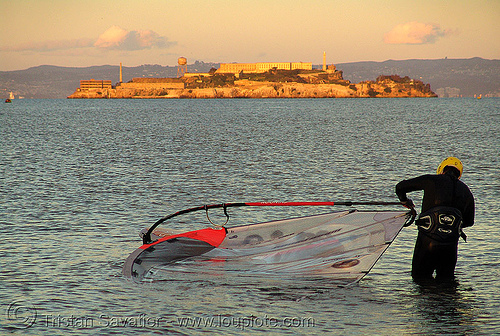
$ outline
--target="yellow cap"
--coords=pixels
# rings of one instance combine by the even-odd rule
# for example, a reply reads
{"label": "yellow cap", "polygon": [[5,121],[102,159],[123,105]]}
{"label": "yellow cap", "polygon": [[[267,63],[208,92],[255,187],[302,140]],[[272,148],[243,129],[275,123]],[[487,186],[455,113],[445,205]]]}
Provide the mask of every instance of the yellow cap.
{"label": "yellow cap", "polygon": [[453,157],[449,157],[442,161],[437,170],[437,174],[443,174],[444,168],[448,166],[456,168],[459,172],[459,178],[458,176],[459,180],[461,176],[463,171],[463,167],[462,162],[457,158]]}

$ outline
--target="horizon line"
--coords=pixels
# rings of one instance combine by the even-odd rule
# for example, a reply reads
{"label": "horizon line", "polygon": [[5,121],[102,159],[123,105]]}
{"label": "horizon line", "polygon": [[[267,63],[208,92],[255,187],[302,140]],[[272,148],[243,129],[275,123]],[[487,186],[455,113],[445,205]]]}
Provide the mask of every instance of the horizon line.
{"label": "horizon line", "polygon": [[[329,63],[330,64],[343,64],[366,63],[381,63],[393,61],[399,62],[404,61],[425,61],[448,60],[463,60],[480,59],[490,61],[500,61],[500,59],[489,59],[477,56],[473,57],[465,58],[450,58],[446,57],[442,58],[421,58],[399,59],[389,59],[382,61],[353,61],[349,62]],[[42,67],[74,68],[85,68],[98,67],[113,66],[120,67],[120,63],[115,64],[117,65],[111,64],[91,65],[85,66],[63,66],[51,64],[44,64],[28,67],[28,68],[12,70],[0,70],[0,72],[8,72],[23,71],[35,68]],[[230,62],[232,63],[224,62],[215,62],[209,61],[195,60],[195,62],[187,65],[193,65],[197,62],[205,63],[210,64],[220,64],[224,63],[228,64],[235,63],[273,63],[271,62]],[[144,66],[149,65],[159,66],[166,67],[176,67],[179,65],[163,65],[159,64],[143,63],[143,64],[132,66],[122,66],[125,68],[131,68]],[[321,66],[321,63],[315,64],[313,62],[313,66]]]}

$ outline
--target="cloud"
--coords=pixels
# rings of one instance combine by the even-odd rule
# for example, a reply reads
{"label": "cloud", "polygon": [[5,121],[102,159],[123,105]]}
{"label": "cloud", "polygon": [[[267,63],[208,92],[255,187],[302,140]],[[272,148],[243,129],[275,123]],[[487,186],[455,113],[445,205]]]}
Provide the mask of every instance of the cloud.
{"label": "cloud", "polygon": [[153,47],[162,48],[167,48],[176,44],[176,42],[172,42],[153,31],[149,30],[137,31],[128,31],[117,26],[112,26],[98,37],[98,39],[90,39],[86,38],[82,39],[46,41],[38,42],[31,42],[10,46],[0,47],[0,51],[8,51],[19,52],[26,51],[49,52],[64,50],[71,50],[81,48],[97,48],[97,50],[125,50],[130,51],[148,49]]}
{"label": "cloud", "polygon": [[155,32],[150,30],[136,31],[129,31],[117,26],[113,26],[100,35],[98,39],[94,44],[95,47],[102,49],[127,50],[131,51],[136,50],[149,49],[153,47],[165,48],[175,44],[175,42],[171,42],[165,37],[161,36]]}
{"label": "cloud", "polygon": [[450,30],[442,30],[439,25],[422,23],[413,21],[395,26],[392,30],[384,35],[384,42],[388,44],[430,44],[436,42],[437,39],[452,34]]}

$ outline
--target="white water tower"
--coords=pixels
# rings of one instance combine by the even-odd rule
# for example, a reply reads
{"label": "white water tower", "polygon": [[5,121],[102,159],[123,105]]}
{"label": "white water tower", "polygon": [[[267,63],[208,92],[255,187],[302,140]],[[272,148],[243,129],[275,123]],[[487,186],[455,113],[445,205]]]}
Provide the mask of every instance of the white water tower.
{"label": "white water tower", "polygon": [[182,77],[187,71],[187,59],[184,57],[179,57],[178,60],[178,66],[177,73],[177,77]]}

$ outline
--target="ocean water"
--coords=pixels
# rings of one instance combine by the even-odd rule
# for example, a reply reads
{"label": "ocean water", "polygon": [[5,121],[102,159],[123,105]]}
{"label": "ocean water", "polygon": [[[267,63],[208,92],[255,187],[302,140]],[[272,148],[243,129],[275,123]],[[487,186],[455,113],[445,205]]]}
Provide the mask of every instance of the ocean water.
{"label": "ocean water", "polygon": [[[243,334],[298,335],[426,335],[430,334],[483,335],[500,334],[500,159],[500,98],[465,99],[303,99],[263,100],[18,100],[0,106],[0,305],[0,335],[160,335],[239,335]],[[342,288],[326,279],[265,278],[244,274],[177,274],[146,283],[135,283],[121,276],[121,268],[127,255],[142,244],[137,233],[165,215],[187,208],[211,203],[269,201],[395,201],[394,186],[399,180],[434,171],[446,156],[458,156],[464,163],[463,181],[468,184],[476,199],[476,225],[467,229],[468,243],[460,242],[456,285],[416,285],[410,277],[411,259],[416,233],[415,225],[404,229],[371,271],[360,283]],[[230,210],[230,225],[345,209],[292,208]],[[208,227],[207,219],[198,214],[167,223],[161,227],[190,230]],[[417,192],[411,195],[418,207],[422,195]]]}

